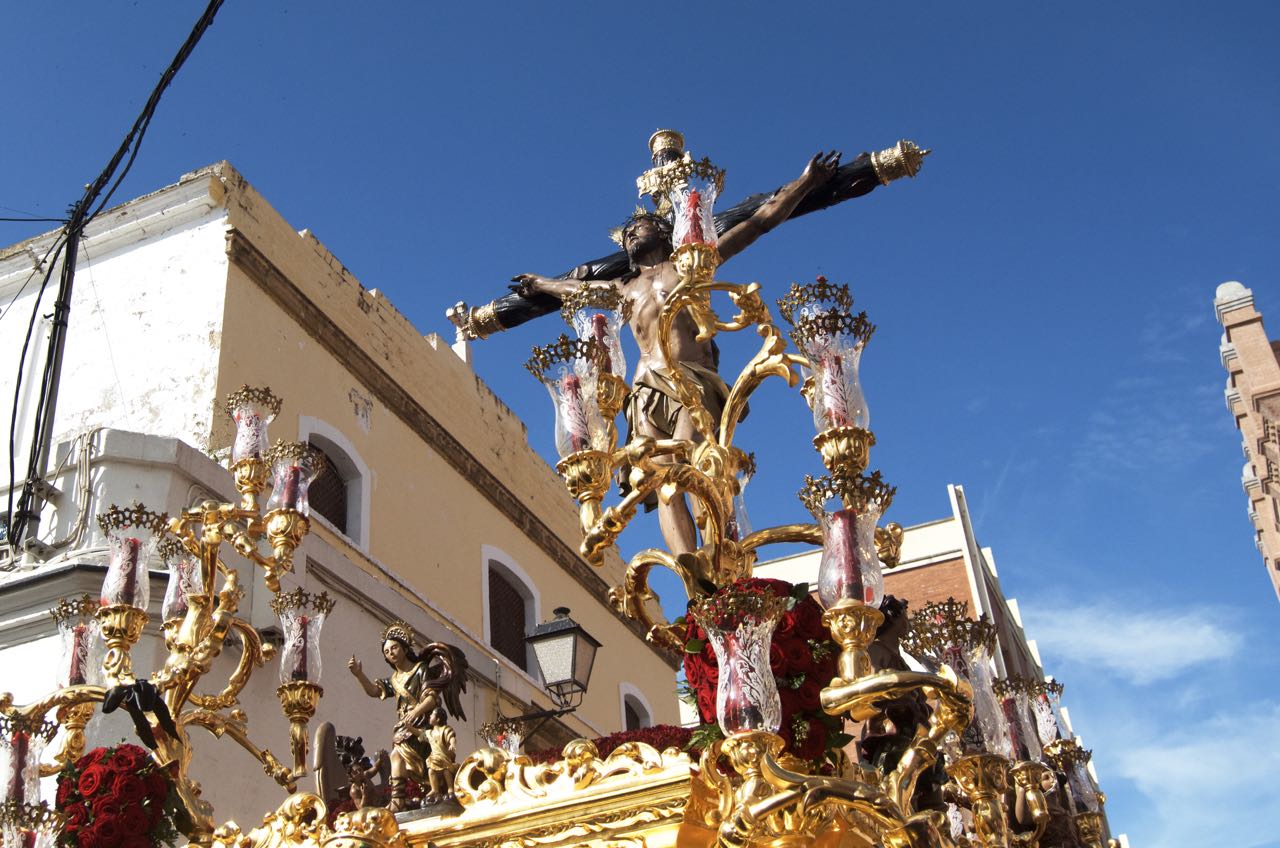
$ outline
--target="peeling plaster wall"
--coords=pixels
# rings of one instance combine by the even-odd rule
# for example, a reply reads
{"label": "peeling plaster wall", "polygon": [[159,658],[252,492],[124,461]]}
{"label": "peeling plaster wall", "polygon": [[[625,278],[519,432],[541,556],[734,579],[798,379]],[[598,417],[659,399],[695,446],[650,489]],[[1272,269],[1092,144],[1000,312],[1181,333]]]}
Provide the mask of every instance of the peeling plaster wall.
{"label": "peeling plaster wall", "polygon": [[[209,207],[208,198],[196,218],[174,213],[135,233],[145,241],[113,239],[111,230],[87,237],[79,254],[54,427],[55,444],[90,426],[105,426],[177,438],[207,450],[221,344],[227,265],[223,227],[225,209]],[[0,335],[0,360],[8,364],[0,378],[0,396],[12,397],[26,323],[35,302],[38,276],[15,303]],[[49,329],[48,320],[38,320],[25,367],[24,383],[43,368]],[[36,395],[29,387],[20,416],[17,456],[19,467],[27,455]],[[51,312],[57,284],[56,273],[41,305],[41,313]]]}

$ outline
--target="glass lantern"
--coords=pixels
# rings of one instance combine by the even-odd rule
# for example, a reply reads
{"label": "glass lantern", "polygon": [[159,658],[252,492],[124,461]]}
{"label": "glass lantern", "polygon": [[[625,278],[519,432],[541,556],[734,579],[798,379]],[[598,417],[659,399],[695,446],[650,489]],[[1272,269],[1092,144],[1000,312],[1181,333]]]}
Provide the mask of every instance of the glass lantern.
{"label": "glass lantern", "polygon": [[525,367],[547,388],[555,408],[555,438],[557,451],[562,458],[586,450],[607,450],[611,448],[610,427],[613,423],[602,413],[599,398],[599,376],[609,356],[607,347],[592,338],[574,340],[562,335],[554,344],[536,349]]}
{"label": "glass lantern", "polygon": [[1031,703],[1027,688],[1034,685],[1034,681],[1014,677],[997,679],[993,685],[1006,725],[1009,729],[1011,748],[1016,759],[1035,761],[1039,759],[1041,754],[1041,747],[1031,719]]}
{"label": "glass lantern", "polygon": [[185,618],[189,606],[187,598],[192,594],[200,594],[204,592],[201,563],[198,557],[188,551],[178,541],[171,539],[165,539],[160,543],[159,552],[169,571],[168,582],[162,608],[162,620],[167,622]]}
{"label": "glass lantern", "polygon": [[572,326],[580,340],[593,340],[602,346],[605,352],[601,365],[602,370],[626,379],[626,361],[621,342],[622,329],[629,319],[631,303],[624,301],[618,289],[611,285],[602,285],[585,282],[579,289],[564,299],[561,314],[568,324]]}
{"label": "glass lantern", "polygon": [[878,607],[883,599],[884,591],[882,568],[875,540],[877,521],[889,505],[896,490],[882,481],[878,471],[868,476],[807,478],[800,497],[820,524],[823,540],[818,581],[818,598],[823,607],[829,609],[843,601]]}
{"label": "glass lantern", "polygon": [[996,627],[984,616],[976,620],[968,618],[968,603],[950,599],[940,603],[928,603],[911,617],[911,629],[902,642],[904,649],[935,672],[944,664],[950,666],[958,676],[970,684],[973,692],[974,722],[959,741],[964,754],[991,753],[1012,759],[1014,754],[1008,723],[995,691],[991,653],[996,641]]}
{"label": "glass lantern", "polygon": [[726,737],[744,731],[777,731],[782,721],[781,700],[770,664],[770,651],[774,630],[786,609],[786,599],[762,590],[743,588],[736,584],[730,584],[709,597],[702,598],[690,607],[690,613],[704,631],[716,657],[718,669],[716,697],[717,722]]}
{"label": "glass lantern", "polygon": [[245,459],[261,458],[268,448],[268,426],[280,411],[281,401],[267,388],[254,388],[246,385],[228,397],[225,407],[227,414],[235,421],[236,430],[231,459],[233,465]]}
{"label": "glass lantern", "polygon": [[1042,747],[1047,746],[1055,740],[1069,738],[1061,712],[1061,696],[1064,685],[1051,679],[1046,679],[1037,685],[1031,696],[1038,736]]}
{"label": "glass lantern", "polygon": [[87,594],[77,599],[63,599],[50,612],[58,627],[61,649],[57,678],[59,686],[96,685],[101,683],[100,669],[102,657],[99,624],[93,614],[100,605],[97,600]]}
{"label": "glass lantern", "polygon": [[57,732],[58,725],[49,721],[34,721],[15,716],[0,716],[0,803],[10,803],[16,805],[37,805],[40,799],[40,758],[45,747]]}
{"label": "glass lantern", "polygon": [[325,460],[321,454],[305,443],[277,441],[263,456],[272,466],[272,491],[265,508],[268,512],[280,509],[293,510],[305,516],[309,514],[308,491],[310,485],[323,469]]}
{"label": "glass lantern", "polygon": [[853,427],[866,430],[870,427],[869,409],[860,383],[860,358],[875,329],[864,312],[853,314],[851,308],[853,300],[847,286],[829,284],[824,277],[819,277],[816,283],[804,286],[793,285],[788,295],[778,302],[783,315],[793,327],[792,339],[809,363],[811,381],[806,397],[812,409],[815,428],[820,433],[835,427]]}
{"label": "glass lantern", "polygon": [[149,602],[149,581],[148,562],[168,523],[168,515],[152,512],[135,502],[131,507],[121,508],[114,505],[98,519],[99,526],[107,537],[109,560],[100,598],[101,606],[125,605],[145,610]]}
{"label": "glass lantern", "polygon": [[299,589],[278,594],[272,601],[272,608],[278,615],[284,636],[279,677],[282,685],[293,681],[302,681],[319,684],[321,673],[320,633],[327,615],[332,611],[335,603],[325,592],[315,595]]}

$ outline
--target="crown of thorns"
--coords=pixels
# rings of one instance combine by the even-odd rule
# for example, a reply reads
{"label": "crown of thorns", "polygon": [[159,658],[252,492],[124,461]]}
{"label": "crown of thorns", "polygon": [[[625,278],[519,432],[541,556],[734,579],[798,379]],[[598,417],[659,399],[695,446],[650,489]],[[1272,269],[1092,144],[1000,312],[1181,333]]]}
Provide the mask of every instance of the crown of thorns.
{"label": "crown of thorns", "polygon": [[641,220],[651,220],[668,229],[673,229],[673,225],[669,218],[663,216],[638,204],[631,215],[620,225],[609,231],[610,239],[619,246],[623,246],[623,237],[627,229]]}

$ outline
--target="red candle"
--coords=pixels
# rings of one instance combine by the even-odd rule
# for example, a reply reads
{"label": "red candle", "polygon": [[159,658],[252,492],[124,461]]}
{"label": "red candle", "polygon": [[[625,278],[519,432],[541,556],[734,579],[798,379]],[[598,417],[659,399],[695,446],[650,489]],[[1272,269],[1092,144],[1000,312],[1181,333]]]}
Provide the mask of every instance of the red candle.
{"label": "red candle", "polygon": [[295,658],[291,672],[291,679],[297,681],[305,681],[309,679],[308,670],[308,633],[309,617],[300,615],[297,636],[298,651]]}
{"label": "red candle", "polygon": [[296,509],[298,504],[301,475],[301,468],[295,465],[286,467],[281,476],[281,483],[282,491],[280,504],[281,508],[290,509]]}
{"label": "red candle", "polygon": [[609,352],[608,337],[608,316],[600,313],[595,313],[592,318],[592,327],[593,337],[604,347],[605,355],[602,365],[603,371],[612,372],[611,357]]}
{"label": "red candle", "polygon": [[581,395],[581,384],[579,378],[572,374],[566,374],[560,380],[560,390],[562,423],[570,443],[570,453],[586,449],[588,441],[588,427]]}
{"label": "red candle", "polygon": [[1005,716],[1009,731],[1013,754],[1014,758],[1021,758],[1024,754],[1020,731],[1020,725],[1018,721],[1018,708],[1015,699],[1010,696],[1001,700],[1001,709]]}
{"label": "red candle", "polygon": [[832,354],[822,359],[821,389],[824,409],[828,426],[849,426],[851,422],[845,393],[845,389],[842,358],[838,355]]}
{"label": "red candle", "polygon": [[12,770],[7,791],[8,799],[19,804],[26,803],[24,773],[26,769],[29,750],[29,736],[24,732],[19,731],[14,733],[11,739],[12,751]]}
{"label": "red candle", "polygon": [[125,537],[119,541],[119,550],[118,555],[109,568],[107,584],[100,599],[101,606],[109,606],[115,604],[134,604],[137,585],[141,542],[138,538]]}
{"label": "red candle", "polygon": [[872,589],[863,585],[860,561],[857,553],[856,514],[852,509],[841,509],[831,514],[829,525],[827,543],[827,553],[838,566],[837,571],[841,578],[835,592],[839,597],[860,600],[865,603],[871,600]]}
{"label": "red candle", "polygon": [[87,627],[84,623],[72,627],[72,635],[70,663],[67,686],[84,685],[86,681],[84,670],[88,646],[86,641]]}
{"label": "red candle", "polygon": [[701,197],[697,189],[693,189],[689,194],[686,212],[688,227],[681,244],[704,243],[706,240],[704,234],[701,211]]}

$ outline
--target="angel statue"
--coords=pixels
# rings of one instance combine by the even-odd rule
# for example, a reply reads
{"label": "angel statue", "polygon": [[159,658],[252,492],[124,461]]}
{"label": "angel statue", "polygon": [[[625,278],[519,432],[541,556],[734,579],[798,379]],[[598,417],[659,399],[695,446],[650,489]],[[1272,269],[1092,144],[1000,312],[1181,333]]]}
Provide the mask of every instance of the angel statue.
{"label": "angel statue", "polygon": [[390,810],[397,812],[409,808],[407,780],[428,783],[432,769],[432,745],[433,737],[444,738],[439,731],[433,733],[430,723],[431,716],[438,708],[457,719],[466,719],[460,696],[466,689],[467,659],[458,647],[439,642],[427,644],[418,652],[414,651],[412,630],[404,621],[395,621],[384,630],[381,641],[383,657],[392,670],[389,677],[370,680],[353,654],[347,666],[369,697],[396,698],[398,720],[393,729],[390,784],[391,792]]}

